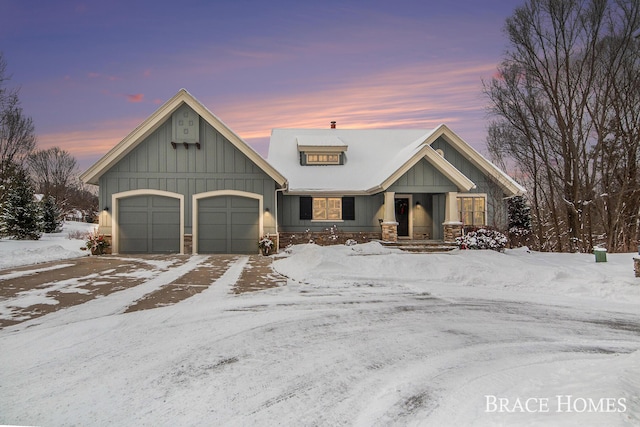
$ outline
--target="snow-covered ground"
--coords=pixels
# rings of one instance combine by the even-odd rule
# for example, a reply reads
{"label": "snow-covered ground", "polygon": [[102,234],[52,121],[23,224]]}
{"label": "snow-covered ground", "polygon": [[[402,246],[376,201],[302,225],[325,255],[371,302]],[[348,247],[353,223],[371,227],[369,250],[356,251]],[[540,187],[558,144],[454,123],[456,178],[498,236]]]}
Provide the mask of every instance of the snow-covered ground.
{"label": "snow-covered ground", "polygon": [[76,237],[92,232],[97,226],[96,224],[90,224],[78,222],[68,221],[63,224],[62,232],[57,233],[45,233],[38,241],[4,239],[0,239],[0,269],[5,269],[19,266],[79,257],[88,255],[88,252],[80,249],[84,246],[85,241]]}
{"label": "snow-covered ground", "polygon": [[[234,296],[229,290],[247,262],[243,256],[207,290],[175,305],[125,314],[118,312],[128,290],[0,330],[0,424],[61,425],[342,425],[373,426],[400,425],[572,425],[591,426],[640,425],[640,279],[634,278],[632,254],[609,254],[607,263],[594,263],[594,255],[534,253],[524,249],[505,251],[456,251],[446,254],[409,254],[374,243],[349,247],[297,246],[278,257],[273,268],[290,278],[284,287]],[[200,267],[206,257],[194,256],[179,271]],[[161,274],[174,274],[164,270],[141,287],[162,284]]]}

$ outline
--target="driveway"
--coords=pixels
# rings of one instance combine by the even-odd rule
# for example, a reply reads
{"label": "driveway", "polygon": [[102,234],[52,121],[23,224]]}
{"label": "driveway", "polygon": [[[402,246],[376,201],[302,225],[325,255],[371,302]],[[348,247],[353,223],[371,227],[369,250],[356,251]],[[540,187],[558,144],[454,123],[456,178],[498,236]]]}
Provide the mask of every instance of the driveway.
{"label": "driveway", "polygon": [[0,328],[30,320],[62,309],[82,304],[88,301],[118,293],[126,296],[121,303],[122,313],[150,309],[174,304],[201,292],[213,285],[234,265],[235,283],[228,291],[237,294],[267,289],[285,284],[287,279],[273,272],[271,266],[272,258],[255,255],[201,255],[197,256],[177,255],[138,255],[134,256],[94,256],[34,265],[0,271]]}

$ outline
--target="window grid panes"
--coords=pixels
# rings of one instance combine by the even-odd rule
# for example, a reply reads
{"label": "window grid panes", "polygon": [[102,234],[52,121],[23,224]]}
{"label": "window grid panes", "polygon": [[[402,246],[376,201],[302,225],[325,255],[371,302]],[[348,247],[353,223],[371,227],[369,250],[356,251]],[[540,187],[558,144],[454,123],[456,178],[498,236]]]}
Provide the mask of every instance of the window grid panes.
{"label": "window grid panes", "polygon": [[307,164],[339,164],[339,154],[323,154],[319,153],[315,154],[309,154],[306,154]]}
{"label": "window grid panes", "polygon": [[342,198],[313,198],[313,220],[341,220],[342,216]]}
{"label": "window grid panes", "polygon": [[486,201],[484,197],[458,197],[457,201],[459,214],[459,220],[465,225],[477,226],[486,225]]}

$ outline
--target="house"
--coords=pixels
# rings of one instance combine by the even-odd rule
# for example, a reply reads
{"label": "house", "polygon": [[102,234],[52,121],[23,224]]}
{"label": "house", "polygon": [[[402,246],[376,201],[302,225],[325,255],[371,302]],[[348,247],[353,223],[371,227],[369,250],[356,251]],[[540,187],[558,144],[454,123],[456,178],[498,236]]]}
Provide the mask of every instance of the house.
{"label": "house", "polygon": [[337,128],[335,121],[326,129],[276,129],[272,131],[268,157],[264,159],[187,91],[183,89],[163,105],[81,176],[82,181],[99,186],[100,232],[110,237],[113,253],[256,253],[259,236],[266,235],[287,236],[330,228],[382,240],[419,239],[452,240],[461,233],[463,225],[483,225],[504,220],[504,199],[525,192],[523,188],[481,155],[445,125],[430,130],[406,129],[355,130]]}
{"label": "house", "polygon": [[275,211],[275,190],[285,186],[286,179],[262,157],[189,93],[183,89],[151,115],[96,163],[80,176],[84,182],[99,185],[99,232],[110,237],[112,253],[251,253],[257,251],[257,240],[261,235],[276,232],[275,217],[269,213]]}
{"label": "house", "polygon": [[525,189],[487,160],[444,124],[430,130],[410,129],[386,129],[366,130],[338,129],[335,122],[331,122],[331,127],[326,129],[275,129],[272,133],[267,160],[287,178],[287,189],[278,195],[279,229],[281,236],[336,225],[341,231],[365,233],[389,242],[398,239],[430,239],[450,241],[461,234],[462,225],[479,226],[497,222],[505,223],[504,198],[524,193]]}

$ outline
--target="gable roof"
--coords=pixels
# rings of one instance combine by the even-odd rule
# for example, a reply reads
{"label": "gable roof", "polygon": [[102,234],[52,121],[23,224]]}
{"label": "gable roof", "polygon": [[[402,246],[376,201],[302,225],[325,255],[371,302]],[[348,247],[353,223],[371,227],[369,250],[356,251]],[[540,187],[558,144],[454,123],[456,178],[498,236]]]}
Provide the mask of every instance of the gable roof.
{"label": "gable roof", "polygon": [[93,165],[79,177],[83,182],[97,185],[100,177],[135,148],[139,144],[161,126],[166,120],[170,119],[173,113],[185,103],[228,140],[245,155],[282,187],[286,182],[285,177],[275,169],[258,153],[245,142],[216,116],[183,88],[179,92],[166,102]]}
{"label": "gable roof", "polygon": [[[430,146],[434,141],[442,137],[474,165],[497,182],[508,196],[525,193],[525,189],[514,181],[465,142],[445,125],[441,125],[432,130],[418,129],[388,129],[366,130],[344,129],[273,129],[267,159],[275,167],[286,175],[289,183],[288,192],[296,193],[374,194],[385,190],[418,162],[424,158],[464,193],[477,186]],[[323,138],[342,141],[348,148],[347,162],[342,166],[301,166],[296,141],[307,140],[317,140]]]}

